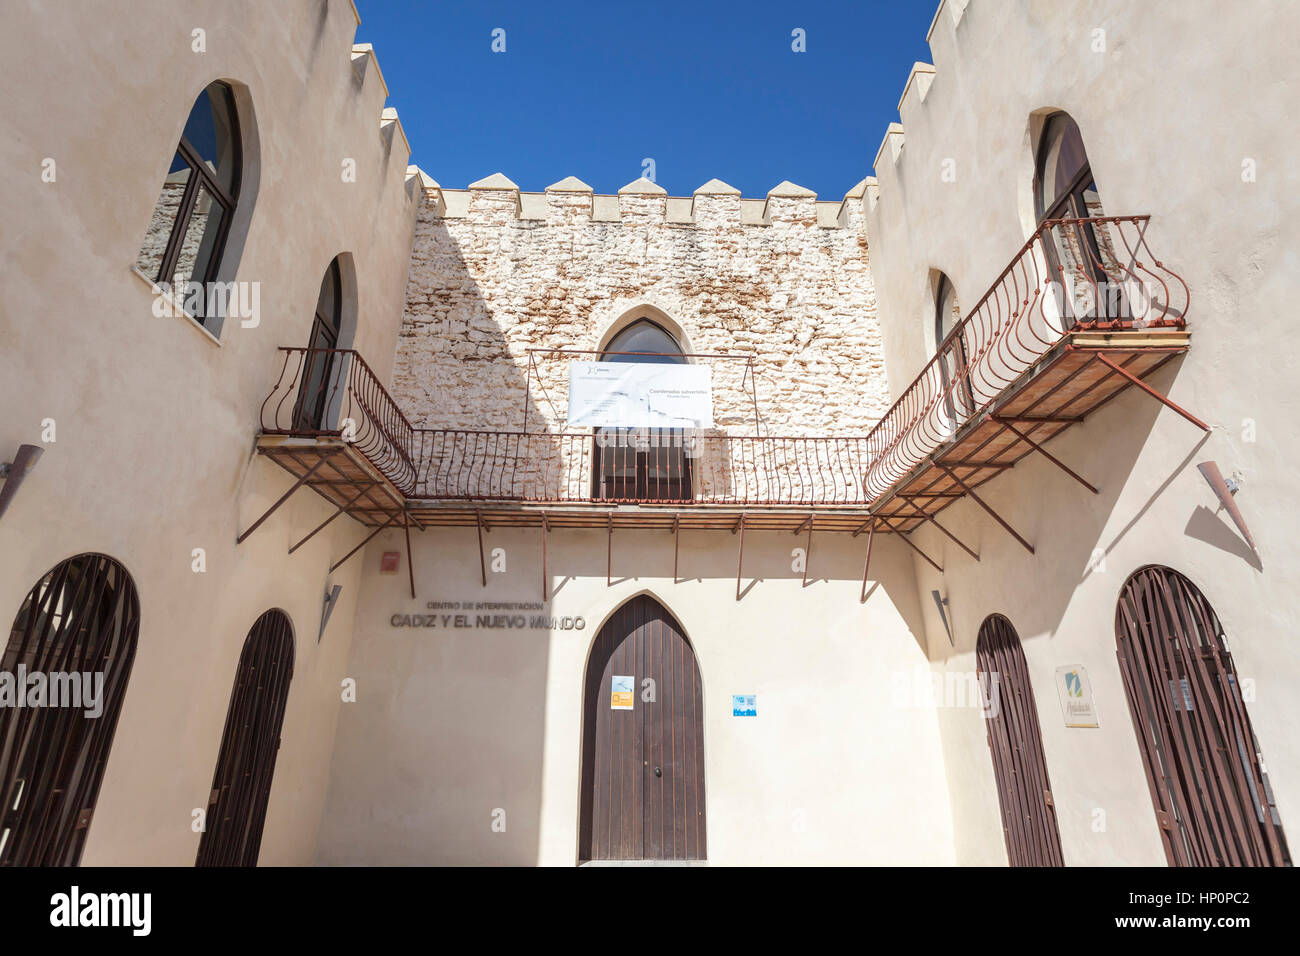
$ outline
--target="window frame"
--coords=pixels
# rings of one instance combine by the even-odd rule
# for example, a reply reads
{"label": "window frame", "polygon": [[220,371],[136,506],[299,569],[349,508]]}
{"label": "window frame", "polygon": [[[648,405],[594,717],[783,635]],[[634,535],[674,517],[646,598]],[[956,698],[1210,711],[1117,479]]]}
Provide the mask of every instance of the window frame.
{"label": "window frame", "polygon": [[[1095,181],[1082,131],[1074,117],[1062,110],[1051,114],[1044,123],[1036,149],[1033,183],[1034,200],[1039,230],[1048,221],[1065,219],[1088,220],[1098,218],[1091,215],[1083,198],[1086,185]],[[1059,128],[1063,130],[1068,122],[1078,131],[1083,163],[1067,185],[1059,190],[1048,203],[1043,194],[1047,160]],[[1096,284],[1108,284],[1109,278],[1101,265],[1103,258],[1095,226],[1080,222],[1057,229],[1072,229],[1087,254],[1082,263],[1088,277]],[[1102,315],[1102,301],[1093,301],[1093,319],[1081,319],[1076,313],[1076,303],[1062,296],[1063,318],[1069,328],[1120,319],[1129,313],[1127,299],[1121,295],[1116,304],[1116,315]],[[1048,229],[1042,243],[1051,270],[1056,273],[1063,266],[1057,245],[1062,239]]]}
{"label": "window frame", "polygon": [[[952,378],[959,378],[968,365],[968,358],[962,329],[964,318],[960,314],[960,302],[953,283],[945,273],[939,272],[935,290],[934,325],[936,342],[935,355],[938,359],[943,389],[948,390],[950,374]],[[954,431],[970,417],[975,408],[969,378],[960,380],[960,398],[948,393],[944,400],[944,407],[953,424]],[[957,313],[958,317],[952,328],[945,335],[943,328],[946,301],[950,295],[958,308]],[[950,373],[945,353],[951,353],[955,366]],[[958,418],[959,405],[962,413],[960,422]]]}
{"label": "window frame", "polygon": [[[629,476],[609,475],[608,490],[602,457],[601,432],[614,432],[619,443],[614,448],[634,448],[633,442],[623,441],[637,429],[592,429],[592,457],[591,498],[598,501],[633,502],[657,502],[690,501],[694,499],[694,471],[691,458],[686,452],[684,443],[657,445],[647,450],[634,450],[631,454],[632,474],[630,478],[631,494],[616,494],[611,491],[628,492]],[[688,364],[685,351],[676,337],[660,323],[647,316],[639,316],[618,330],[599,351],[598,362],[638,361],[637,356],[657,357],[666,360],[663,364]],[[650,326],[662,334],[674,348],[675,352],[624,351],[614,347],[621,338],[642,325]],[[665,460],[674,455],[679,459],[680,471],[675,477],[654,479],[654,488],[657,492],[667,484],[668,498],[651,494],[651,455],[664,454]],[[657,437],[667,434],[680,439],[681,429],[650,429]]]}
{"label": "window frame", "polygon": [[[191,218],[197,203],[200,188],[206,189],[214,202],[221,206],[223,213],[218,233],[214,238],[212,250],[201,277],[193,273],[188,280],[205,286],[215,279],[224,253],[239,195],[243,161],[243,146],[233,91],[229,85],[217,80],[203,89],[199,96],[209,96],[214,86],[220,88],[229,122],[233,161],[230,190],[221,185],[198,151],[182,132],[174,154],[180,156],[190,171],[156,275],[150,277],[156,284],[171,287]],[[210,317],[205,312],[191,318],[204,327]],[[187,121],[194,110],[192,105]]]}

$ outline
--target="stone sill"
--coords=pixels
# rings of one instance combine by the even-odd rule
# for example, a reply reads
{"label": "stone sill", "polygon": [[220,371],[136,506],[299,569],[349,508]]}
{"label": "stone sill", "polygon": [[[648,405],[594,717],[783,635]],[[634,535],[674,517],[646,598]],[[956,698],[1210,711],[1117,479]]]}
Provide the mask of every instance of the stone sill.
{"label": "stone sill", "polygon": [[[184,309],[183,304],[173,297],[170,301],[174,316],[183,319],[185,324],[196,331],[210,344],[219,348],[223,345],[215,335]],[[129,270],[146,285],[155,299],[159,297],[160,293],[154,281],[150,279],[137,267],[133,265]]]}

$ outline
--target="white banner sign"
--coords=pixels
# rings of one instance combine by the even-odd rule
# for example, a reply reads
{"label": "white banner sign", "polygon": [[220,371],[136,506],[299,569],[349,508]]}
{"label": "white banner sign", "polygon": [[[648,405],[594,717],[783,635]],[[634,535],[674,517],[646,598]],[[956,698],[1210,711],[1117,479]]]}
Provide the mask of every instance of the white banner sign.
{"label": "white banner sign", "polygon": [[711,370],[708,366],[663,363],[584,362],[570,362],[568,424],[574,427],[677,428],[712,428],[713,424]]}

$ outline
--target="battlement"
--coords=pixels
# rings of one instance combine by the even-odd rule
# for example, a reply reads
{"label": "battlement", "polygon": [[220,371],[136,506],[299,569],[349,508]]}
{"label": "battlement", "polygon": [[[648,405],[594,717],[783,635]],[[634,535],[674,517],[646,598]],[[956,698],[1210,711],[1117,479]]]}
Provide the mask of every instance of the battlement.
{"label": "battlement", "polygon": [[[920,113],[939,74],[935,64],[916,62],[912,66],[899,99],[898,108],[901,122],[889,122],[874,160],[875,176],[867,178],[868,187],[862,197],[862,212],[870,214],[880,199],[880,182],[890,186],[898,177],[897,167],[902,163],[906,139],[905,128],[909,119],[914,119],[927,130],[934,127]],[[950,57],[956,46],[958,29],[972,0],[940,0],[926,37],[936,63],[941,63]]]}
{"label": "battlement", "polygon": [[840,201],[820,201],[814,192],[786,180],[771,189],[764,198],[744,198],[739,190],[718,179],[709,180],[688,197],[669,196],[663,188],[645,178],[632,181],[613,195],[595,194],[593,188],[572,175],[549,186],[542,192],[525,192],[500,172],[459,189],[444,188],[417,167],[412,167],[433,216],[488,224],[516,220],[562,224],[578,222],[644,224],[664,223],[711,228],[735,226],[769,227],[777,224],[800,225],[830,229],[855,228],[861,226],[861,199],[868,180],[856,184]]}

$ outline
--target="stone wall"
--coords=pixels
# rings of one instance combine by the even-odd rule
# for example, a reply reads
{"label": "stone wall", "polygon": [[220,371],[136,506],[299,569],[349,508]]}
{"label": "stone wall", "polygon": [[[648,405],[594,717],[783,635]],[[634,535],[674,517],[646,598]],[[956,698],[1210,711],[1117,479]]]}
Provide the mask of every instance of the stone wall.
{"label": "stone wall", "polygon": [[[417,224],[394,378],[394,393],[413,423],[431,428],[520,430],[527,407],[528,431],[563,429],[569,356],[535,354],[534,375],[528,375],[530,348],[599,349],[617,325],[645,314],[678,333],[687,351],[743,353],[756,357],[759,430],[764,435],[863,435],[888,406],[888,393],[858,187],[841,203],[818,203],[812,192],[785,182],[762,200],[742,199],[738,191],[714,180],[689,199],[668,197],[661,187],[640,179],[613,196],[593,196],[591,189],[572,177],[538,194],[523,194],[500,173],[463,191],[443,190],[426,179],[427,202]],[[717,432],[754,435],[755,413],[745,362],[700,359],[712,366]]]}

